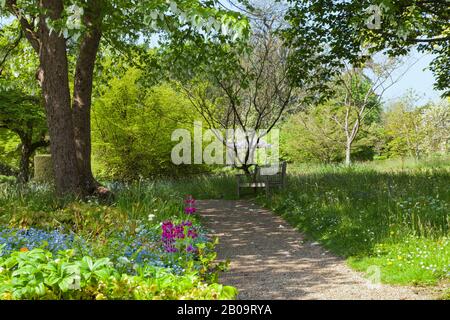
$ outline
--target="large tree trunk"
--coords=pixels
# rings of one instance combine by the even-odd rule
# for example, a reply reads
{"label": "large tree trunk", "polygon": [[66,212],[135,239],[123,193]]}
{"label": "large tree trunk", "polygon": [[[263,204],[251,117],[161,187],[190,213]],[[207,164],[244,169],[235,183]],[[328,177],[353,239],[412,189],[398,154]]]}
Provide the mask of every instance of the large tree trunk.
{"label": "large tree trunk", "polygon": [[56,190],[59,195],[70,194],[79,194],[81,190],[80,185],[79,172],[77,163],[72,112],[70,105],[70,93],[68,77],[67,46],[64,37],[55,31],[50,33],[46,23],[47,16],[54,20],[60,18],[63,10],[63,4],[62,0],[41,0],[41,6],[48,14],[42,14],[40,18],[40,48],[39,52],[40,66],[40,71],[38,76],[44,97],[47,118],[47,122],[51,141],[51,149],[55,178]]}
{"label": "large tree trunk", "polygon": [[51,143],[51,149],[57,193],[61,195],[68,194],[86,195],[100,189],[91,172],[90,156],[91,152],[90,123],[90,113],[93,73],[96,57],[101,36],[102,16],[102,10],[105,0],[88,0],[84,9],[83,21],[86,31],[80,46],[80,51],[75,71],[74,98],[73,106],[71,106],[68,76],[67,50],[66,41],[57,29],[50,33],[47,24],[48,19],[55,21],[61,18],[64,6],[64,0],[41,0],[37,1],[41,11],[38,31],[22,14],[17,7],[17,0],[6,0],[6,6],[18,19],[25,36],[39,56],[40,62],[40,68],[37,76],[41,86],[43,94]]}
{"label": "large tree trunk", "polygon": [[91,113],[91,101],[93,82],[93,75],[97,53],[101,37],[100,22],[94,7],[94,11],[86,11],[84,17],[84,21],[88,28],[81,42],[79,56],[77,60],[75,74],[73,104],[72,110],[73,114],[74,132],[76,152],[82,187],[88,193],[92,193],[99,185],[95,180],[92,173],[91,164],[91,129],[90,125]]}
{"label": "large tree trunk", "polygon": [[20,137],[21,139],[21,150],[20,169],[18,177],[20,183],[25,183],[29,181],[30,177],[31,158],[38,148],[45,147],[49,146],[49,142],[43,139],[32,143],[32,130],[29,134]]}
{"label": "large tree trunk", "polygon": [[20,135],[21,143],[21,154],[19,172],[18,179],[20,183],[24,183],[28,182],[30,174],[29,173],[30,163],[30,159],[32,152],[31,147],[32,141],[32,137],[28,134],[22,134],[24,135]]}

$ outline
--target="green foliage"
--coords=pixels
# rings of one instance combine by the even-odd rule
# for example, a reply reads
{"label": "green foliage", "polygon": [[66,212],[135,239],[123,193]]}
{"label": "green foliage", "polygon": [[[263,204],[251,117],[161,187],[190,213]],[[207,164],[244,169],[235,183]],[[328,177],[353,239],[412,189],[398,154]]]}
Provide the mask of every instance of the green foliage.
{"label": "green foliage", "polygon": [[400,100],[393,104],[389,110],[384,114],[384,131],[387,155],[394,157],[404,158],[409,156],[413,157],[417,160],[423,157],[438,154],[445,155],[450,150],[448,144],[448,138],[450,131],[450,104],[444,101],[434,104],[430,104],[416,108],[413,105],[413,96],[405,96]]}
{"label": "green foliage", "polygon": [[[41,104],[38,96],[27,94],[25,89],[17,81],[1,79],[0,82],[0,128],[8,129],[22,139],[28,136],[34,141],[42,138],[47,132],[44,109]],[[11,141],[11,137],[7,140]]]}
{"label": "green foliage", "polygon": [[195,198],[202,199],[236,199],[236,179],[233,172],[223,174],[199,175],[192,177],[179,178],[169,182],[173,189],[189,194],[192,194]]}
{"label": "green foliage", "polygon": [[191,130],[195,115],[188,101],[166,84],[148,88],[140,82],[141,71],[131,68],[120,78],[110,80],[108,90],[94,101],[92,119],[94,154],[94,164],[100,176],[127,181],[142,177],[146,178],[157,175],[176,175],[183,172],[199,169],[197,167],[175,166],[171,160],[171,151],[176,142],[171,141],[172,132],[176,129],[185,128]]}
{"label": "green foliage", "polygon": [[48,143],[47,135],[47,127],[44,110],[41,102],[40,91],[35,80],[35,76],[38,65],[34,50],[22,40],[23,36],[18,29],[17,23],[13,22],[2,27],[0,34],[0,72],[1,76],[0,83],[0,161],[16,168],[20,166],[21,171],[19,177],[23,180],[28,180],[28,169],[31,157],[38,148],[44,146]]}
{"label": "green foliage", "polygon": [[22,33],[20,32],[19,23],[13,20],[12,22],[2,22],[0,33],[0,60],[2,63],[0,64],[1,76],[2,80],[14,85],[15,88],[19,88],[28,96],[39,96],[40,90],[36,78],[36,71],[39,65],[38,58],[30,45],[25,41]]}
{"label": "green foliage", "polygon": [[14,176],[10,176],[0,175],[0,183],[13,183],[17,180],[16,179]]}
{"label": "green foliage", "polygon": [[[361,118],[358,132],[352,145],[352,157],[357,160],[372,160],[375,150],[375,137],[374,133],[381,116],[381,106],[376,95],[372,93],[372,82],[363,74],[352,70],[352,73],[343,74],[340,81],[335,84],[334,95],[325,103],[311,106],[289,117],[282,127],[281,133],[282,137],[282,152],[287,159],[296,162],[321,162],[326,163],[343,161],[344,157],[347,139],[344,124],[349,122],[349,131],[351,132],[354,124],[357,119]],[[358,114],[363,106],[365,111],[362,116]],[[348,111],[348,120],[346,118]]]}
{"label": "green foliage", "polygon": [[1,166],[0,172],[6,175],[12,175],[14,170],[18,167],[19,159],[17,155],[18,151],[18,147],[20,144],[20,138],[16,134],[9,130],[5,129],[0,129],[0,168]]}
{"label": "green foliage", "polygon": [[[115,183],[108,186],[116,193],[115,204],[103,205],[92,199],[86,203],[67,198],[57,201],[53,195],[53,190],[42,185],[32,184],[26,186],[0,185],[0,224],[23,228],[36,228],[42,230],[53,230],[57,228],[82,238],[89,245],[87,249],[82,243],[71,251],[52,254],[44,249],[35,249],[28,252],[15,252],[8,256],[0,256],[0,296],[4,299],[233,299],[236,295],[236,290],[231,287],[223,286],[217,283],[218,273],[226,268],[227,263],[217,262],[215,248],[217,241],[211,241],[204,237],[204,232],[196,215],[189,216],[202,238],[195,242],[190,242],[198,249],[196,254],[178,253],[162,253],[157,250],[161,240],[160,223],[169,220],[178,223],[187,220],[182,201],[187,190],[183,184],[176,188],[176,182],[146,182],[142,181],[128,185]],[[155,267],[150,263],[135,262],[122,265],[124,247],[135,247],[136,253],[128,259],[132,260],[144,250],[155,248],[153,255],[165,267]],[[73,281],[79,288],[72,289]],[[132,266],[138,264],[137,270]]]}
{"label": "green foliage", "polygon": [[405,284],[436,284],[440,279],[450,278],[450,257],[448,253],[450,250],[450,242],[448,237],[443,237],[438,240],[414,237],[406,238],[400,243],[382,243],[375,246],[373,255],[366,257],[349,259],[349,264],[358,270],[363,272],[373,265],[380,266],[383,272],[381,274],[381,280],[386,283]]}
{"label": "green foliage", "polygon": [[[186,190],[185,185],[181,185],[176,189],[177,182],[138,182],[128,185],[113,183],[108,187],[115,192],[115,202],[109,206],[100,203],[94,198],[86,203],[69,198],[59,200],[54,198],[53,189],[43,184],[30,184],[26,186],[2,185],[0,189],[0,224],[24,228],[34,227],[42,229],[62,228],[81,235],[87,239],[104,239],[113,230],[119,232],[127,228],[134,231],[139,225],[139,221],[146,221],[152,225],[158,225],[162,221],[175,218],[179,219],[183,217],[183,207],[182,200],[185,194],[192,190]],[[150,214],[155,216],[149,221]]]}
{"label": "green foliage", "polygon": [[[374,0],[335,1],[325,0],[312,1],[306,0],[290,0],[291,5],[285,18],[289,23],[283,32],[287,44],[294,49],[292,75],[299,84],[304,84],[309,81],[318,81],[317,86],[325,91],[328,87],[327,82],[344,67],[346,62],[357,65],[366,60],[372,53],[384,51],[393,56],[406,55],[412,48],[417,47],[420,52],[433,53],[436,57],[432,64],[433,70],[437,80],[435,84],[436,88],[444,90],[444,94],[448,96],[449,80],[449,33],[448,22],[450,11],[447,1],[428,1],[414,0],[410,1]],[[374,11],[370,10],[370,5],[378,5],[381,10],[380,14],[380,25],[374,28],[367,24],[373,20]],[[319,71],[310,72],[310,66],[315,66]]]}
{"label": "green foliage", "polygon": [[214,284],[206,284],[201,282],[199,277],[192,273],[181,276],[171,274],[163,269],[147,267],[142,268],[137,276],[117,273],[108,258],[96,259],[86,256],[79,258],[73,257],[72,251],[61,252],[55,257],[50,252],[40,249],[35,249],[27,252],[15,252],[5,259],[0,257],[0,299],[76,299],[80,300],[131,299],[145,300],[154,299],[233,299],[236,295],[235,288]]}
{"label": "green foliage", "polygon": [[281,149],[284,157],[293,162],[335,162],[342,161],[344,153],[345,137],[341,134],[340,129],[332,119],[333,109],[330,105],[325,104],[317,106],[308,110],[302,111],[289,117],[281,128]]}

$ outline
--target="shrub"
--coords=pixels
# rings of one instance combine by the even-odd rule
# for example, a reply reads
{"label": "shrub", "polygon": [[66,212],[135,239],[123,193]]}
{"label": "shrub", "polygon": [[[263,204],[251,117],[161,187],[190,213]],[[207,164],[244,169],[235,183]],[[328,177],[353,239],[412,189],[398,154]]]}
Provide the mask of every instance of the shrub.
{"label": "shrub", "polygon": [[12,183],[16,182],[16,177],[14,176],[10,176],[0,175],[0,183]]}

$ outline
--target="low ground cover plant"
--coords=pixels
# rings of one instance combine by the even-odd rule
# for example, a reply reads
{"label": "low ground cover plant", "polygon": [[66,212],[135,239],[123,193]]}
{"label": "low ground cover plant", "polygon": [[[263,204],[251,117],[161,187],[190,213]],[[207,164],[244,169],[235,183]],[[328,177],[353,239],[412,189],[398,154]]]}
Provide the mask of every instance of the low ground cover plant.
{"label": "low ground cover plant", "polygon": [[12,184],[3,185],[0,195],[0,299],[233,299],[237,292],[233,287],[224,286],[217,283],[217,273],[226,268],[225,263],[216,263],[215,240],[208,237],[196,214],[195,200],[190,196],[183,200],[183,194],[150,182],[130,185],[115,185],[116,202],[106,205],[94,200],[82,202],[71,199],[56,202],[50,194],[51,190],[43,186],[20,187]]}

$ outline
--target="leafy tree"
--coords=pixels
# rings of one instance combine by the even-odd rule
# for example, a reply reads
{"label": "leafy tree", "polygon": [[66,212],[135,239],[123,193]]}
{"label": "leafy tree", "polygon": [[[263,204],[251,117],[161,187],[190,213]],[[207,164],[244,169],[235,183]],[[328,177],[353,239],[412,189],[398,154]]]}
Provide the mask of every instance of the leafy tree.
{"label": "leafy tree", "polygon": [[207,47],[198,47],[190,46],[185,52],[195,56],[200,55],[208,57],[200,60],[205,62],[191,66],[186,74],[177,74],[176,78],[180,86],[210,128],[224,130],[233,129],[244,135],[235,139],[221,139],[228,151],[234,154],[236,161],[235,166],[247,173],[254,163],[255,150],[265,135],[271,132],[277,125],[279,121],[288,110],[298,104],[296,89],[290,81],[288,76],[289,68],[287,60],[290,53],[276,34],[279,27],[279,17],[276,11],[264,10],[259,7],[254,7],[251,13],[247,12],[251,25],[251,34],[248,41],[240,46],[218,46],[213,44]]}
{"label": "leafy tree", "polygon": [[296,162],[318,162],[327,163],[341,161],[343,158],[343,147],[345,144],[345,139],[341,133],[340,129],[332,118],[335,110],[328,104],[323,104],[303,110],[289,117],[285,123],[281,126],[281,147],[283,156],[289,160]]}
{"label": "leafy tree", "polygon": [[[240,15],[229,11],[218,9],[215,1],[205,1],[185,0],[167,2],[162,0],[116,0],[112,1],[100,0],[41,0],[3,0],[1,14],[14,17],[20,26],[21,31],[39,57],[39,71],[37,75],[43,93],[51,144],[51,151],[54,165],[56,188],[59,194],[71,193],[84,194],[92,193],[98,185],[91,172],[91,150],[90,117],[93,76],[98,51],[102,40],[118,50],[124,51],[143,39],[150,42],[152,35],[160,34],[163,41],[170,42],[170,39],[185,38],[223,37],[222,32],[214,32],[224,26],[230,30],[240,31],[245,28],[245,24],[239,23]],[[69,74],[74,74],[72,98],[69,81]],[[74,70],[70,70],[69,63],[71,55],[74,60]]]}
{"label": "leafy tree", "polygon": [[432,154],[436,153],[445,154],[450,152],[450,100],[443,100],[437,103],[430,103],[422,109],[422,122],[423,130],[425,131],[423,144],[424,150],[427,154]]}
{"label": "leafy tree", "polygon": [[[399,61],[388,59],[386,61],[380,62],[369,61],[361,68],[348,68],[343,74],[338,77],[337,84],[334,89],[335,93],[332,103],[337,104],[343,107],[344,113],[333,115],[333,119],[341,129],[345,135],[346,140],[345,147],[345,164],[350,165],[353,144],[363,126],[367,126],[380,120],[381,105],[380,101],[385,91],[397,82],[401,78],[393,76],[399,65]],[[342,109],[338,108],[339,112]]]}
{"label": "leafy tree", "polygon": [[[412,0],[408,1],[398,0],[353,0],[349,1],[333,0],[289,0],[290,6],[285,19],[289,24],[283,31],[286,42],[293,48],[294,52],[292,56],[293,78],[299,83],[306,83],[316,78],[320,79],[319,85],[326,89],[328,81],[332,79],[334,75],[339,74],[345,63],[349,63],[357,67],[375,52],[385,51],[392,56],[406,55],[413,48],[417,48],[421,52],[433,53],[436,57],[432,63],[432,69],[436,78],[435,88],[444,90],[444,95],[449,95],[450,81],[450,30],[448,22],[450,18],[450,7],[447,0]],[[311,66],[323,66],[318,72],[311,73]]]}
{"label": "leafy tree", "polygon": [[421,147],[425,132],[422,127],[421,110],[420,108],[415,108],[413,102],[416,97],[410,93],[392,105],[389,111],[385,115],[385,129],[388,136],[388,148],[390,155],[395,157],[397,156],[403,159],[407,156],[411,156],[418,160],[422,155],[422,147]]}
{"label": "leafy tree", "polygon": [[0,175],[9,176],[13,176],[17,175],[18,162],[17,153],[17,146],[20,145],[20,140],[16,134],[6,129],[0,129]]}
{"label": "leafy tree", "polygon": [[391,105],[384,115],[384,131],[387,152],[390,157],[399,157],[403,159],[410,156],[418,160],[424,156],[428,156],[436,154],[445,154],[449,151],[450,129],[450,107],[449,103],[443,100],[438,103],[429,103],[421,107],[417,107],[413,104],[417,98],[412,91]]}
{"label": "leafy tree", "polygon": [[[349,122],[354,122],[357,118],[355,114],[347,115],[347,107],[343,104],[339,102],[339,98],[335,98],[323,104],[317,105],[313,105],[289,117],[282,127],[281,133],[282,151],[284,156],[290,160],[296,162],[319,162],[323,163],[338,162],[344,160],[346,156],[347,144],[347,137],[340,123],[347,117]],[[352,146],[350,150],[352,158],[359,160],[369,160],[373,158],[376,139],[375,132],[380,116],[380,109],[378,103],[365,118],[361,120],[361,124],[357,134],[352,142]]]}
{"label": "leafy tree", "polygon": [[192,168],[175,166],[171,160],[171,151],[175,143],[171,141],[171,135],[174,129],[191,127],[196,115],[189,101],[167,84],[163,84],[148,88],[140,80],[142,72],[135,68],[131,68],[121,77],[111,79],[104,93],[94,100],[92,124],[93,130],[94,164],[101,176],[121,180],[128,180],[159,175],[174,175]]}
{"label": "leafy tree", "polygon": [[30,176],[31,158],[38,148],[45,147],[49,144],[44,110],[40,95],[40,90],[34,80],[37,65],[37,61],[32,48],[21,40],[22,36],[21,31],[17,36],[17,28],[13,25],[8,25],[1,30],[0,39],[1,46],[0,55],[0,128],[14,134],[3,134],[3,139],[0,138],[5,144],[4,151],[8,151],[10,163],[16,166],[15,159],[11,160],[11,156],[15,157],[19,148],[20,153],[19,172],[18,177],[21,182],[27,182]]}
{"label": "leafy tree", "polygon": [[3,83],[6,81],[0,81],[0,128],[7,129],[16,134],[20,139],[20,160],[19,181],[24,182],[28,181],[30,176],[30,160],[32,156],[38,148],[49,146],[47,135],[47,129],[45,121],[45,117],[40,98],[35,96],[28,96],[18,88],[8,87],[8,83]]}

